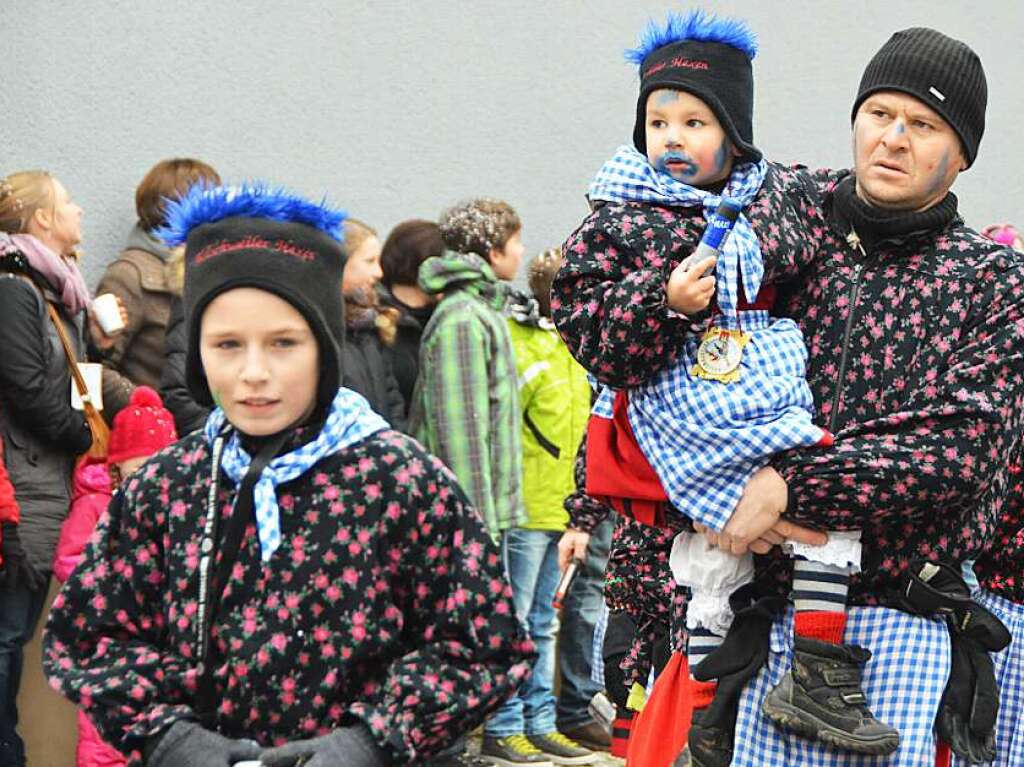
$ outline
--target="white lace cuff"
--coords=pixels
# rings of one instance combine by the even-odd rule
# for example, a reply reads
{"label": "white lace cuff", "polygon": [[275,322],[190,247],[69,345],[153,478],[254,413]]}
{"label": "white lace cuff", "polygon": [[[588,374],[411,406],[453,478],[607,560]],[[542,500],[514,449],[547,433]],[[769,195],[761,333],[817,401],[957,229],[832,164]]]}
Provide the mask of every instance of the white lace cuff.
{"label": "white lace cuff", "polygon": [[691,599],[687,605],[686,626],[690,630],[701,627],[718,636],[725,637],[733,621],[734,615],[729,604],[729,597],[733,591],[722,590],[713,592],[699,591],[693,591]]}
{"label": "white lace cuff", "polygon": [[861,531],[828,532],[829,540],[825,545],[821,546],[810,545],[794,541],[786,541],[783,545],[783,549],[792,557],[799,557],[815,562],[841,568],[849,568],[851,572],[860,572],[862,552]]}
{"label": "white lace cuff", "polygon": [[716,634],[725,635],[732,621],[733,614],[729,606],[729,597],[737,589],[753,580],[754,572],[752,555],[748,553],[738,556],[726,553],[710,545],[704,535],[684,532],[675,537],[669,559],[670,567],[677,584],[688,587],[691,592],[691,599],[687,607],[687,626],[691,628],[703,627]]}

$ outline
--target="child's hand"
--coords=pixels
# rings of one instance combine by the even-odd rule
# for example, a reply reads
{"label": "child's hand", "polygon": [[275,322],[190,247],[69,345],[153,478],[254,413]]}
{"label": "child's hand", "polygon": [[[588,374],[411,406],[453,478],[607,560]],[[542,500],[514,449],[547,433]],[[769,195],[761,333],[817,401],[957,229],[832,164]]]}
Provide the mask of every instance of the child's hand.
{"label": "child's hand", "polygon": [[[696,263],[681,262],[672,272],[666,285],[666,303],[673,309],[685,315],[692,315],[708,306],[714,294],[716,281],[713,275],[717,260],[713,255]],[[708,270],[712,271],[709,276],[703,276]]]}
{"label": "child's hand", "polygon": [[563,534],[558,544],[559,572],[565,572],[572,558],[577,558],[585,561],[590,538],[590,534],[569,528]]}

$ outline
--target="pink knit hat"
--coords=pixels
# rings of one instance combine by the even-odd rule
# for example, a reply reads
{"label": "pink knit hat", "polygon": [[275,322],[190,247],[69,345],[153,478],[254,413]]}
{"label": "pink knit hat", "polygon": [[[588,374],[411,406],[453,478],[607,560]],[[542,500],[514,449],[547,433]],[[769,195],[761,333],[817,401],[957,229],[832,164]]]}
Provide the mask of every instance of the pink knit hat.
{"label": "pink knit hat", "polygon": [[998,243],[1018,249],[1024,249],[1024,238],[1018,230],[1012,225],[1008,224],[994,224],[986,227],[982,230],[982,234]]}
{"label": "pink knit hat", "polygon": [[113,464],[134,458],[147,457],[177,441],[178,437],[172,415],[165,409],[158,393],[150,387],[140,385],[134,391],[127,406],[115,416],[109,444],[108,463]]}

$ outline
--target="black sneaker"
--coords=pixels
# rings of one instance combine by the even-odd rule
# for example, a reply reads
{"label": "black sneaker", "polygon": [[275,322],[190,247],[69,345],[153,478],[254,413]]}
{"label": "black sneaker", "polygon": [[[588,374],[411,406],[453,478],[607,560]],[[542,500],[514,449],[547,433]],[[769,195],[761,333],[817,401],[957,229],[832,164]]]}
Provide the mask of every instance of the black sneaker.
{"label": "black sneaker", "polygon": [[556,731],[538,735],[527,735],[528,740],[546,757],[556,765],[582,765],[591,764],[595,758],[594,753],[560,732]]}
{"label": "black sneaker", "polygon": [[499,738],[485,734],[483,740],[480,752],[480,756],[493,764],[503,767],[518,767],[523,764],[532,767],[553,767],[551,760],[529,741],[525,735],[519,734]]}
{"label": "black sneaker", "polygon": [[898,731],[878,721],[871,712],[861,685],[861,665],[871,658],[870,652],[858,646],[835,644],[796,636],[793,668],[763,701],[762,712],[779,727],[835,748],[869,755],[887,755],[897,751],[900,741]]}

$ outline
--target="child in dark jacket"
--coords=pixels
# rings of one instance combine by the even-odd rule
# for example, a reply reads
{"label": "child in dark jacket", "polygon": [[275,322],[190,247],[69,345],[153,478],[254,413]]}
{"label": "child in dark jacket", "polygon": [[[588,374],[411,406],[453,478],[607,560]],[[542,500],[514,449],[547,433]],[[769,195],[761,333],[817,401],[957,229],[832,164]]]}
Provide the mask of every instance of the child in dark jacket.
{"label": "child in dark jacket", "polygon": [[339,385],[344,321],[341,284],[346,253],[341,243],[344,214],[261,183],[234,188],[195,189],[168,209],[168,244],[186,243],[185,311],[189,333],[186,367],[189,388],[198,403],[215,406],[204,428],[163,450],[127,479],[53,608],[44,640],[44,668],[53,683],[87,712],[102,734],[136,765],[229,767],[237,762],[257,760],[266,767],[346,765],[364,767],[420,763],[480,723],[525,677],[534,653],[517,620],[497,549],[451,473],[414,441],[392,430],[361,396]]}
{"label": "child in dark jacket", "polygon": [[[114,417],[107,459],[103,461],[88,459],[80,464],[73,479],[72,503],[69,515],[62,526],[53,564],[54,574],[61,583],[66,582],[83,557],[83,553],[101,517],[106,511],[112,496],[114,483],[119,486],[152,455],[175,442],[177,437],[173,416],[164,407],[159,395],[150,387],[140,386],[134,390],[127,406]],[[79,710],[78,717],[77,767],[122,767],[125,763],[125,757],[104,741],[84,712]]]}
{"label": "child in dark jacket", "polygon": [[382,277],[379,291],[381,303],[398,311],[396,341],[387,350],[404,404],[406,419],[410,414],[415,387],[419,372],[419,357],[421,338],[435,308],[437,298],[427,294],[418,284],[419,267],[426,259],[443,255],[445,245],[439,225],[433,221],[411,219],[400,223],[392,229],[383,245],[380,258]]}
{"label": "child in dark jacket", "polygon": [[[754,579],[752,553],[731,554],[728,524],[746,487],[774,455],[791,449],[830,444],[831,435],[813,423],[813,398],[804,376],[807,354],[797,323],[771,316],[775,293],[766,270],[773,260],[778,270],[813,258],[813,205],[805,198],[799,174],[764,160],[752,141],[754,36],[742,21],[714,19],[696,11],[685,17],[671,15],[666,26],[652,25],[630,57],[640,68],[641,81],[632,147],[621,147],[599,172],[590,189],[590,202],[600,206],[566,242],[567,263],[555,285],[554,318],[580,362],[606,387],[599,396],[588,435],[587,492],[633,510],[668,505],[691,518],[698,534],[682,532],[674,543],[671,562],[676,581],[690,589],[688,654],[696,713],[689,743],[695,764],[729,764],[733,727],[720,704],[710,709],[717,685],[700,675],[696,665],[722,643],[735,615],[729,596]],[[865,753],[891,753],[899,745],[898,733],[873,718],[859,685],[859,668],[868,653],[842,644],[847,583],[860,564],[859,533],[833,533],[823,547],[786,542],[795,558],[796,651],[809,667],[844,667],[843,716],[802,704],[789,676],[769,698],[764,711],[776,724],[842,748]],[[719,225],[725,205],[738,212],[732,234],[718,249],[718,258],[688,259],[705,226]],[[760,547],[784,543],[768,529]]]}
{"label": "child in dark jacket", "polygon": [[406,431],[405,405],[393,371],[389,349],[395,343],[399,310],[380,304],[376,288],[382,276],[380,260],[382,249],[376,231],[361,221],[349,218],[345,223],[345,245],[349,254],[343,274],[342,289],[344,297],[346,337],[343,349],[343,384],[366,398],[374,410],[388,421],[398,431]]}

